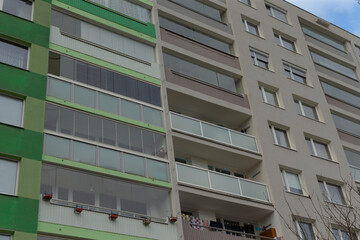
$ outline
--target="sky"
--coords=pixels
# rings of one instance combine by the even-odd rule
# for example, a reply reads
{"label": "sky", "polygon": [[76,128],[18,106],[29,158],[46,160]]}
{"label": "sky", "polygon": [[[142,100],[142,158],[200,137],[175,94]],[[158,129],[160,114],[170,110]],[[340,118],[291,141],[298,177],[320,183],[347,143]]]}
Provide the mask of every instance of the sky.
{"label": "sky", "polygon": [[360,37],[360,5],[357,0],[285,0],[311,13],[324,19],[329,22],[342,28]]}

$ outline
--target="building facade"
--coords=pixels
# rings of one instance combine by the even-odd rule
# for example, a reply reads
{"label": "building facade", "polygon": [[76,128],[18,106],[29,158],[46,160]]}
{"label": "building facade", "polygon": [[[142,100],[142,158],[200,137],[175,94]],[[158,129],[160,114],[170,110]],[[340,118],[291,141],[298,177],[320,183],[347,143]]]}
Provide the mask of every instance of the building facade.
{"label": "building facade", "polygon": [[323,239],[319,236],[329,231],[336,240],[360,239],[358,224],[347,230],[335,221],[329,227],[315,210],[331,204],[346,209],[359,209],[355,196],[349,194],[349,187],[360,183],[360,38],[333,25],[283,0],[14,0],[0,0],[0,149],[0,240],[60,240],[85,239],[98,240],[129,239],[134,240],[157,239],[161,240],[250,239]]}

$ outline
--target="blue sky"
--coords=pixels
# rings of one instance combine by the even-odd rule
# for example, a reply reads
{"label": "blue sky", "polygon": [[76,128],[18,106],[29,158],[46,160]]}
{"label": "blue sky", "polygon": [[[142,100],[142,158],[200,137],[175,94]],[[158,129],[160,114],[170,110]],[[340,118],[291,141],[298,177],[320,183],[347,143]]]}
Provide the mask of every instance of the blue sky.
{"label": "blue sky", "polygon": [[324,19],[329,22],[338,26],[360,37],[360,4],[357,3],[357,0],[285,0],[316,15]]}

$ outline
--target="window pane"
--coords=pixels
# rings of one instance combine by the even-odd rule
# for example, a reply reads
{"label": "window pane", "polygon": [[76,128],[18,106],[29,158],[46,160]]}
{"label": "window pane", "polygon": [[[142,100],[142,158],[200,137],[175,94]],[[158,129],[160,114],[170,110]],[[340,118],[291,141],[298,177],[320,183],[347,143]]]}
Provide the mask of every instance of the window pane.
{"label": "window pane", "polygon": [[287,147],[289,147],[289,143],[287,137],[286,131],[278,129],[275,128],[275,132],[277,140],[279,145]]}
{"label": "window pane", "polygon": [[327,195],[325,187],[324,182],[320,181],[318,182],[322,193],[323,199],[325,201],[329,201]]}
{"label": "window pane", "polygon": [[293,173],[286,172],[287,179],[289,186],[291,192],[302,194],[303,193],[302,190],[299,178],[297,174],[293,174]]}
{"label": "window pane", "polygon": [[331,202],[342,204],[346,204],[345,203],[342,193],[341,188],[338,186],[327,183],[327,187],[329,191],[329,195]]}
{"label": "window pane", "polygon": [[82,138],[88,139],[89,137],[89,119],[87,114],[84,114],[79,112],[75,112],[75,136]]}
{"label": "window pane", "polygon": [[121,170],[121,153],[113,150],[103,148],[99,148],[99,166],[105,168],[111,169],[119,171]]}
{"label": "window pane", "polygon": [[277,100],[276,93],[266,89],[264,89],[264,92],[266,96],[267,103],[272,104],[270,105],[278,106],[278,102]]}
{"label": "window pane", "polygon": [[24,69],[28,68],[27,67],[28,53],[28,49],[2,40],[0,40],[0,62],[3,63],[16,67]]}
{"label": "window pane", "polygon": [[321,82],[323,89],[325,94],[333,97],[339,100],[343,101],[347,103],[355,106],[360,107],[360,97],[344,90],[338,88],[330,84],[323,82]]}
{"label": "window pane", "polygon": [[68,109],[64,108],[60,108],[60,132],[66,134],[73,135],[74,133],[74,112]]}
{"label": "window pane", "polygon": [[3,11],[28,20],[31,20],[32,10],[32,5],[33,5],[31,1],[15,0],[3,0]]}
{"label": "window pane", "polygon": [[1,159],[0,160],[0,193],[11,194],[16,194],[17,175],[18,167],[18,163],[14,161],[9,161]]}
{"label": "window pane", "polygon": [[135,175],[145,176],[145,162],[144,158],[133,155],[123,153],[124,159],[124,170],[126,173],[137,174]]}
{"label": "window pane", "polygon": [[95,141],[98,142],[103,142],[102,131],[102,122],[101,118],[96,117],[91,115],[89,115],[89,140]]}
{"label": "window pane", "polygon": [[297,112],[297,113],[302,115],[302,112],[300,106],[299,101],[296,100],[294,101],[296,106]]}
{"label": "window pane", "polygon": [[303,222],[298,222],[300,229],[300,231],[304,240],[316,240],[312,227],[313,226],[309,223]]}
{"label": "window pane", "polygon": [[306,138],[306,140],[310,154],[314,155],[315,154],[314,151],[312,144],[310,139]]}
{"label": "window pane", "polygon": [[105,94],[101,93],[98,93],[98,109],[106,112],[115,114],[119,115],[119,102],[118,98]]}
{"label": "window pane", "polygon": [[295,51],[295,46],[293,42],[289,40],[282,38],[282,42],[284,47],[292,51]]}
{"label": "window pane", "polygon": [[71,101],[71,84],[66,82],[62,81],[49,77],[47,82],[48,86],[48,90],[47,94],[54,97],[68,101]]}
{"label": "window pane", "polygon": [[146,123],[153,124],[153,125],[162,127],[163,126],[162,119],[162,111],[152,108],[145,106],[143,106],[143,112],[144,122]]}
{"label": "window pane", "polygon": [[129,130],[129,126],[119,123],[117,125],[117,130],[118,146],[122,148],[130,149],[130,141]]}
{"label": "window pane", "polygon": [[313,119],[317,119],[317,115],[316,112],[315,107],[307,105],[303,103],[302,104],[303,108],[305,116],[306,116]]}
{"label": "window pane", "polygon": [[142,130],[138,128],[130,126],[129,125],[130,133],[130,149],[136,151],[141,152],[143,151],[142,140]]}
{"label": "window pane", "polygon": [[56,106],[50,104],[46,104],[45,109],[45,119],[44,128],[50,130],[54,131],[58,131],[59,125],[59,108]]}
{"label": "window pane", "polygon": [[11,240],[11,237],[9,236],[4,235],[0,235],[0,240]]}
{"label": "window pane", "polygon": [[76,161],[88,164],[95,165],[96,163],[96,147],[92,145],[87,144],[75,141],[74,140],[73,147],[74,156],[73,160]]}
{"label": "window pane", "polygon": [[350,165],[360,168],[360,153],[358,153],[354,151],[346,149],[344,149],[344,151],[346,155],[346,157]]}
{"label": "window pane", "polygon": [[6,95],[0,95],[0,122],[3,123],[15,126],[19,126],[19,128],[22,124],[23,104],[23,100],[18,99],[5,96]]}
{"label": "window pane", "polygon": [[74,86],[74,102],[78,104],[93,108],[95,108],[95,91],[78,86]]}
{"label": "window pane", "polygon": [[108,144],[115,146],[116,144],[116,129],[115,122],[104,119],[103,120],[103,143]]}
{"label": "window pane", "polygon": [[257,35],[259,35],[258,30],[258,29],[257,25],[247,22],[248,30],[250,33]]}
{"label": "window pane", "polygon": [[48,155],[52,156],[66,159],[70,159],[70,141],[66,139],[53,136],[49,135],[45,135],[45,154]]}
{"label": "window pane", "polygon": [[317,156],[328,159],[330,159],[330,156],[327,144],[325,144],[314,141],[315,149],[316,147]]}

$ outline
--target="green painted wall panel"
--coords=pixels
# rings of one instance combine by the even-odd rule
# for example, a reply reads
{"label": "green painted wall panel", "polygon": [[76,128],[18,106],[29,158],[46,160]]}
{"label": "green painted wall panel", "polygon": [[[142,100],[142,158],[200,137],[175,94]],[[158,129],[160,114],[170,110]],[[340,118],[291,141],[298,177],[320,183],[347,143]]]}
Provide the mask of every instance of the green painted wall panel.
{"label": "green painted wall panel", "polygon": [[95,230],[81,228],[75,227],[56,224],[43,222],[39,222],[38,225],[38,232],[51,234],[60,235],[66,237],[75,237],[94,240],[120,240],[118,239],[125,240],[150,240],[150,238],[146,238],[134,236],[125,235],[99,231]]}
{"label": "green painted wall panel", "polygon": [[37,200],[39,199],[40,191],[41,169],[41,161],[34,160],[25,158],[20,159],[20,166],[18,182],[18,196]]}
{"label": "green painted wall panel", "polygon": [[50,43],[49,45],[50,49],[51,49],[56,51],[73,57],[105,68],[121,73],[125,74],[132,77],[148,82],[152,83],[156,85],[161,85],[161,80],[157,78],[152,77],[148,75],[143,74],[120,66],[112,63],[108,62],[102,60],[70,49],[54,44]]}
{"label": "green painted wall panel", "polygon": [[0,228],[24,232],[33,233],[37,233],[38,208],[38,201],[33,199],[29,199],[20,197],[16,197],[3,195],[0,195]]}
{"label": "green painted wall panel", "polygon": [[47,75],[48,71],[48,53],[49,55],[48,49],[48,45],[47,47],[43,47],[33,44],[32,43],[30,50],[29,69],[29,71],[39,74],[43,75]]}
{"label": "green painted wall panel", "polygon": [[66,106],[83,111],[101,116],[116,120],[136,126],[137,126],[155,131],[162,133],[166,133],[166,129],[153,125],[135,120],[124,117],[114,114],[95,109],[85,106],[74,103],[64,100],[49,96],[47,96],[45,100]]}
{"label": "green painted wall panel", "polygon": [[172,184],[171,183],[158,180],[135,175],[121,172],[90,165],[77,162],[73,161],[45,155],[43,155],[43,160],[47,162],[65,166],[84,170],[96,173],[104,174],[109,176],[118,177],[129,180],[158,186],[168,188],[172,188]]}
{"label": "green painted wall panel", "polygon": [[23,19],[10,15],[0,11],[0,22],[2,23],[6,22],[6,24],[2,24],[0,28],[0,33],[29,43],[33,43],[44,47],[48,47],[49,41],[49,28],[45,27]]}
{"label": "green painted wall panel", "polygon": [[0,123],[0,152],[7,154],[16,156],[20,156],[36,160],[41,160],[42,153],[43,139],[43,134],[41,133],[19,128],[5,125]]}
{"label": "green painted wall panel", "polygon": [[29,96],[40,99],[44,100],[46,95],[46,84],[47,78],[44,76],[24,70],[20,70],[14,67],[8,66],[9,65],[0,64],[0,88],[5,90],[15,92],[22,95]]}
{"label": "green painted wall panel", "polygon": [[43,26],[48,27],[50,26],[51,8],[51,0],[47,1],[44,0],[40,1],[35,1],[34,4],[33,19],[34,23],[36,23]]}
{"label": "green painted wall panel", "polygon": [[27,97],[26,100],[24,113],[24,117],[23,124],[24,128],[30,130],[38,132],[43,132],[44,126],[45,105],[45,101],[36,99],[31,97]]}
{"label": "green painted wall panel", "polygon": [[15,240],[37,240],[37,234],[32,233],[28,233],[24,232],[16,231],[14,234],[12,239]]}
{"label": "green painted wall panel", "polygon": [[156,37],[154,24],[150,23],[142,23],[125,16],[120,15],[102,8],[90,3],[83,0],[57,0],[66,4],[74,7],[89,13],[107,20],[114,23],[121,25],[125,27],[155,38]]}

